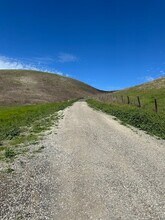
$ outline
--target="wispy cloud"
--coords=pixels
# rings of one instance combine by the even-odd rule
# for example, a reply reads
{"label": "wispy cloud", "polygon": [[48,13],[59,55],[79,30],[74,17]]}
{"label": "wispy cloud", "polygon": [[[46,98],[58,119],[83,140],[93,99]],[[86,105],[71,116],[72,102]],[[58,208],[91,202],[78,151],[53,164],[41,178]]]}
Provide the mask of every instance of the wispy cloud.
{"label": "wispy cloud", "polygon": [[5,56],[0,56],[0,69],[24,69],[37,70],[39,69],[31,64],[27,64],[16,59],[7,57]]}
{"label": "wispy cloud", "polygon": [[138,82],[140,80],[139,84],[140,83],[151,82],[152,81],[162,77],[165,77],[165,71],[161,70],[162,71],[159,71],[155,74],[148,75],[144,76],[138,78]]}
{"label": "wispy cloud", "polygon": [[161,63],[156,63],[149,66],[148,67],[147,71],[145,72],[147,72],[146,76],[140,78],[143,80],[147,81],[151,81],[158,78],[163,77],[165,77],[165,62]]}
{"label": "wispy cloud", "polygon": [[52,68],[45,64],[49,64],[53,62],[54,61],[52,58],[46,57],[36,57],[32,59],[30,58],[22,58],[18,59],[4,56],[0,55],[0,69],[17,69],[34,70],[46,72],[54,73],[65,76],[69,76],[69,75],[58,70],[52,67]]}
{"label": "wispy cloud", "polygon": [[152,76],[145,76],[144,79],[145,81],[149,82],[154,80],[155,78]]}
{"label": "wispy cloud", "polygon": [[73,62],[77,62],[78,61],[78,57],[77,57],[74,55],[66,53],[60,53],[58,56],[58,62],[62,63]]}
{"label": "wispy cloud", "polygon": [[51,57],[46,56],[44,57],[34,57],[33,60],[32,58],[33,62],[40,64],[49,64],[55,62],[55,61],[56,60]]}

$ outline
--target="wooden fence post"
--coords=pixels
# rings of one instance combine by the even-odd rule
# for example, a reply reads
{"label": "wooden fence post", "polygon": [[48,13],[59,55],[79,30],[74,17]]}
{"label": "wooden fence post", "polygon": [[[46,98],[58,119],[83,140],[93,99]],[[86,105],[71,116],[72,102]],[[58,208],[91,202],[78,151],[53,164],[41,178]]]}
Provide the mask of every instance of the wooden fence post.
{"label": "wooden fence post", "polygon": [[128,95],[127,98],[127,104],[130,104],[130,99]]}
{"label": "wooden fence post", "polygon": [[157,99],[154,99],[155,109],[156,114],[158,111]]}
{"label": "wooden fence post", "polygon": [[141,107],[140,97],[138,95],[137,97],[138,103],[138,107]]}

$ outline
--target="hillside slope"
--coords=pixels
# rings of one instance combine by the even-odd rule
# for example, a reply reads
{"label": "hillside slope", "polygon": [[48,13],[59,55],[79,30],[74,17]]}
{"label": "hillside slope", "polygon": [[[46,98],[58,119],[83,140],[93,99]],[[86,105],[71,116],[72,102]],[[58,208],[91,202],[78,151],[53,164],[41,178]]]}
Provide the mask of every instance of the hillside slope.
{"label": "hillside slope", "polygon": [[122,90],[120,91],[125,92],[129,92],[134,91],[134,92],[138,91],[142,91],[140,92],[147,90],[156,89],[154,90],[165,89],[165,77],[161,77],[163,78],[159,78],[155,80],[142,84],[132,87]]}
{"label": "hillside slope", "polygon": [[38,103],[53,102],[61,101],[76,98],[93,95],[98,93],[100,91],[86,84],[76,80],[66,77],[61,76],[56,74],[45,73],[36,71],[20,70],[0,70],[0,105],[17,105]]}
{"label": "hillside slope", "polygon": [[163,78],[159,78],[150,82],[139,85],[126,89],[116,92],[117,95],[121,95],[127,97],[125,96],[129,96],[130,97],[130,101],[133,102],[137,100],[137,96],[139,96],[143,107],[147,108],[147,107],[151,109],[153,105],[154,100],[156,97],[159,107],[159,108],[161,111],[165,111],[165,77],[161,77]]}
{"label": "hillside slope", "polygon": [[129,124],[133,126],[146,131],[151,134],[159,137],[165,139],[165,78],[161,78],[151,82],[140,85],[126,89],[114,92],[115,93],[107,93],[99,95],[93,96],[93,101],[92,99],[86,100],[90,106],[103,111],[116,117],[124,123]]}
{"label": "hillside slope", "polygon": [[108,102],[116,102],[122,104],[127,104],[128,102],[128,97],[129,95],[130,104],[137,105],[138,105],[137,100],[137,96],[139,96],[141,102],[141,106],[145,108],[147,108],[151,110],[154,108],[154,99],[156,99],[158,103],[159,112],[165,112],[165,77],[161,77],[163,78],[159,78],[150,82],[135,86],[121,90],[116,91],[112,92],[108,92],[96,95],[95,98],[101,101]]}

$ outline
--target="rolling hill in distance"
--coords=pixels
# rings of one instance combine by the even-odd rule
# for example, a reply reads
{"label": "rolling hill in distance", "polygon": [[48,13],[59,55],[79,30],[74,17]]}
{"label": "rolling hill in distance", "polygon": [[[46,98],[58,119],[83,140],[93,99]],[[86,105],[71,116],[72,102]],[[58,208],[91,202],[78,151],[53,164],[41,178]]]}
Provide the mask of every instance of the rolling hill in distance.
{"label": "rolling hill in distance", "polygon": [[129,96],[132,101],[136,100],[137,98],[137,96],[139,96],[142,103],[141,104],[145,107],[152,108],[154,100],[156,98],[159,106],[159,110],[163,111],[164,113],[165,107],[165,77],[161,77],[163,78],[159,78],[150,82],[139,85],[122,90],[116,92],[117,95],[122,96]]}
{"label": "rolling hill in distance", "polygon": [[159,112],[164,114],[165,108],[165,77],[161,77],[152,81],[135,86],[128,88],[111,92],[108,92],[96,95],[96,99],[101,100],[99,101],[110,103],[127,104],[128,102],[128,98],[129,96],[130,105],[138,105],[137,101],[137,97],[139,97],[141,104],[142,107],[144,108],[152,111],[154,108],[154,100],[156,99],[158,104]]}
{"label": "rolling hill in distance", "polygon": [[63,101],[76,98],[84,97],[97,94],[101,92],[101,91],[94,88],[84,83],[74,79],[55,74],[29,70],[0,70],[0,106],[13,105],[20,105],[40,103],[56,102]]}
{"label": "rolling hill in distance", "polygon": [[162,78],[159,78],[149,82],[135,86],[121,90],[121,91],[125,93],[134,92],[140,92],[152,90],[160,90],[165,89],[165,77],[160,77]]}
{"label": "rolling hill in distance", "polygon": [[[107,96],[109,92],[100,90],[95,88],[80,81],[67,77],[62,76],[57,74],[47,73],[38,71],[28,70],[0,70],[0,106],[21,105],[43,103],[56,102],[63,101],[71,99],[84,97],[91,96],[103,95]],[[142,100],[146,99],[149,103],[154,97],[159,99],[161,103],[164,102],[165,88],[165,77],[163,77],[150,82],[114,92],[119,95],[123,95],[132,97],[141,96]]]}

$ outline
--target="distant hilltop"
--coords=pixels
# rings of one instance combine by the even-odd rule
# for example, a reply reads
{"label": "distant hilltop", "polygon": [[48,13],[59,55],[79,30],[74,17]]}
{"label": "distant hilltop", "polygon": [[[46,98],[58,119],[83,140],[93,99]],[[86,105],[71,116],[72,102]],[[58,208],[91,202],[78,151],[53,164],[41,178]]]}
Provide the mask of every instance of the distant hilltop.
{"label": "distant hilltop", "polygon": [[0,105],[20,105],[40,103],[55,102],[62,101],[70,99],[85,97],[86,96],[95,95],[102,92],[84,83],[74,79],[56,74],[47,73],[43,72],[28,70],[0,70]]}

